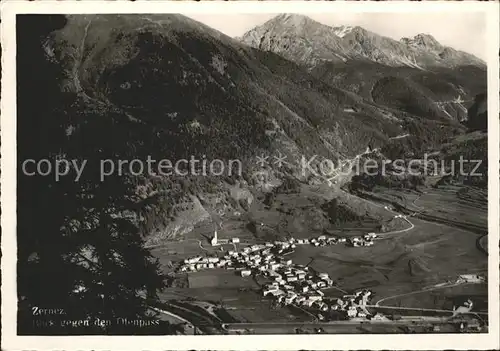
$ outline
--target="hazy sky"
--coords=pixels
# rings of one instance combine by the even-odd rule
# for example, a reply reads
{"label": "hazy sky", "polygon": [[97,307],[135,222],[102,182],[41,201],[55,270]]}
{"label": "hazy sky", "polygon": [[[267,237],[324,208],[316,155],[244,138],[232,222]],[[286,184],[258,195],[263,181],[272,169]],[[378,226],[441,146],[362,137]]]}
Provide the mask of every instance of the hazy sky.
{"label": "hazy sky", "polygon": [[[402,37],[413,36],[420,33],[432,34],[442,44],[471,53],[486,61],[486,54],[487,40],[486,36],[487,28],[486,19],[483,13],[430,13],[356,13],[304,14],[321,23],[332,26],[345,25],[357,25],[381,35],[398,40]],[[248,30],[265,22],[278,14],[189,14],[188,16],[220,31],[232,37],[242,35]]]}

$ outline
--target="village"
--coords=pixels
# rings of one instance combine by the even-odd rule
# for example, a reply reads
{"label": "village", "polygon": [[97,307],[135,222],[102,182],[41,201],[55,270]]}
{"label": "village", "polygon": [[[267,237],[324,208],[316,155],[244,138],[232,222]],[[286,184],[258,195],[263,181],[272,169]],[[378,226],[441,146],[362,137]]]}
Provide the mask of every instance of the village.
{"label": "village", "polygon": [[[369,289],[359,289],[350,294],[336,287],[334,282],[327,273],[317,272],[304,265],[295,264],[287,256],[295,251],[298,245],[312,245],[317,247],[330,245],[343,244],[353,247],[369,247],[374,245],[375,240],[379,239],[378,235],[372,232],[363,235],[346,238],[323,235],[308,239],[302,239],[290,238],[284,241],[278,241],[255,244],[241,243],[239,238],[219,239],[216,229],[210,242],[213,248],[220,247],[224,255],[220,256],[213,254],[205,257],[201,255],[185,259],[178,268],[178,272],[195,272],[208,269],[221,269],[233,270],[242,277],[262,277],[266,279],[265,283],[261,284],[261,292],[263,296],[273,298],[277,306],[294,306],[313,314],[317,320],[324,321],[331,320],[331,316],[336,315],[335,319],[354,320],[370,320],[389,321],[388,317],[381,313],[372,313],[367,309],[373,296],[373,292]],[[456,281],[444,283],[453,285],[465,283],[474,283],[483,282],[485,278],[475,275],[460,275]],[[325,289],[337,289],[343,293],[342,297],[334,298],[325,297]],[[456,312],[467,313],[471,310],[473,304],[470,300],[462,306],[458,306]],[[233,245],[233,250],[224,251],[223,245]],[[238,251],[237,244],[249,245]]]}
{"label": "village", "polygon": [[[214,256],[206,257],[198,256],[185,259],[178,272],[194,272],[206,269],[222,268],[236,271],[243,277],[255,276],[259,275],[268,279],[268,283],[262,286],[262,296],[274,298],[277,304],[284,305],[293,305],[321,312],[337,311],[347,319],[354,318],[366,318],[371,315],[364,306],[368,304],[373,291],[365,289],[357,291],[350,295],[345,294],[342,298],[334,299],[326,299],[322,290],[334,287],[334,283],[327,273],[318,273],[303,265],[294,264],[291,259],[285,257],[294,251],[297,245],[304,245],[323,246],[343,243],[353,247],[372,246],[377,236],[374,232],[358,237],[330,237],[325,235],[309,239],[299,239],[291,238],[286,241],[277,241],[273,243],[257,244],[245,247],[240,251],[236,251],[236,244],[240,242],[239,238],[233,238],[229,240],[218,240],[216,230],[211,241],[212,246],[218,246],[222,244],[233,244],[234,250],[227,251],[223,257]],[[323,320],[325,315],[318,314],[318,319]]]}

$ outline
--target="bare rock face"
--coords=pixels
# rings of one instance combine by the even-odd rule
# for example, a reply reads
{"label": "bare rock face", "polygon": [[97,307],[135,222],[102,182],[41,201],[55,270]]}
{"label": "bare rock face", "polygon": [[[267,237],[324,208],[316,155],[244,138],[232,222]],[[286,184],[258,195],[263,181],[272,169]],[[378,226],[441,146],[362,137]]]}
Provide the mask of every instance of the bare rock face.
{"label": "bare rock face", "polygon": [[[322,24],[302,15],[292,14],[282,14],[247,32],[239,40],[244,43],[261,50],[273,52],[303,66],[316,77],[326,83],[354,93],[391,109],[395,108],[425,118],[461,121],[467,117],[467,110],[476,94],[485,89],[486,75],[486,67],[483,61],[470,54],[442,45],[431,34],[419,34],[411,38],[403,38],[399,41],[376,34],[358,26],[341,26],[333,27]],[[390,116],[390,112],[386,111],[385,115]],[[355,111],[351,107],[345,110]]]}
{"label": "bare rock face", "polygon": [[404,66],[424,69],[432,67],[454,67],[466,65],[473,65],[485,67],[485,63],[473,55],[444,46],[429,34],[419,34],[412,38],[403,38],[399,41],[384,37],[359,27],[344,26],[332,27],[322,24],[302,15],[288,14],[282,14],[249,31],[242,36],[241,41],[256,48],[277,53],[296,62],[312,67],[323,61],[338,62],[346,62],[350,60],[367,60],[391,66]]}

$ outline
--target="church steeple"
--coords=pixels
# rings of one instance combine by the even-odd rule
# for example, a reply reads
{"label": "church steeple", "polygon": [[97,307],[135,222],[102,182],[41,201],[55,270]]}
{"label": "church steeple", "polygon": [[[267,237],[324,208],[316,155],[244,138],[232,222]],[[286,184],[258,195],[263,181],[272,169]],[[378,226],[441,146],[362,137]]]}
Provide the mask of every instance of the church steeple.
{"label": "church steeple", "polygon": [[214,233],[214,235],[212,239],[211,240],[211,244],[212,246],[216,246],[217,244],[217,231],[215,228]]}

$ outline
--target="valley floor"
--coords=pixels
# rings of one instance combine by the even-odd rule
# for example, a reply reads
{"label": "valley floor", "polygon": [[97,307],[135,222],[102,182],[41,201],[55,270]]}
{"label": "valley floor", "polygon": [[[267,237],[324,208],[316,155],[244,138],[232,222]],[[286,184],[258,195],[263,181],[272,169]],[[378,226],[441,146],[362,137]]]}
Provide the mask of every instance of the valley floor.
{"label": "valley floor", "polygon": [[[399,213],[386,204],[392,201],[412,211],[420,211],[450,221],[450,224],[439,223],[410,216],[392,232],[381,233],[373,247],[351,247],[340,245],[317,247],[310,245],[300,245],[287,258],[298,264],[306,265],[317,272],[326,272],[335,282],[334,286],[325,291],[325,298],[336,298],[363,288],[370,288],[375,293],[369,308],[371,313],[396,314],[403,316],[402,322],[371,324],[367,327],[359,321],[330,322],[324,330],[333,333],[401,333],[409,323],[417,331],[426,329],[433,318],[439,318],[433,322],[444,325],[438,330],[450,332],[450,326],[443,321],[450,317],[453,309],[461,300],[469,298],[475,302],[474,312],[487,319],[487,285],[455,283],[459,275],[472,274],[487,276],[487,257],[477,241],[483,235],[452,225],[456,222],[465,223],[478,227],[486,226],[487,208],[484,204],[484,194],[481,190],[464,187],[445,187],[440,189],[428,188],[421,194],[379,189],[375,195],[381,200],[365,199],[336,190],[338,195],[364,205],[367,211],[390,219]],[[236,270],[213,269],[191,273],[173,274],[175,263],[191,256],[222,253],[220,247],[211,247],[208,240],[214,228],[207,224],[198,227],[181,241],[173,241],[152,250],[154,255],[160,259],[165,271],[175,276],[172,285],[161,293],[161,299],[171,305],[173,313],[182,312],[184,318],[200,326],[207,325],[205,333],[217,332],[209,327],[210,323],[235,323],[227,332],[264,333],[294,333],[295,324],[315,323],[309,327],[318,329],[319,322],[316,314],[297,306],[278,307],[268,298],[262,297],[261,288],[262,282],[258,276],[241,278]],[[267,230],[257,234],[248,230],[242,218],[227,219],[220,233],[221,239],[240,238],[239,244],[222,244],[223,250],[240,250],[246,246],[273,240],[271,234],[279,231],[279,219],[274,210],[257,208],[254,214]],[[358,229],[345,226],[328,229],[336,235],[350,235]],[[294,237],[306,237],[319,236],[314,230],[294,233],[293,228],[287,227],[287,231]],[[330,196],[321,190],[308,187],[302,193],[304,198],[316,193],[318,198]],[[282,203],[297,203],[301,196],[283,195]],[[373,231],[372,224],[367,223],[365,228],[358,228],[361,232]],[[206,307],[200,307],[201,300],[206,302]],[[304,229],[297,225],[296,229]]]}

